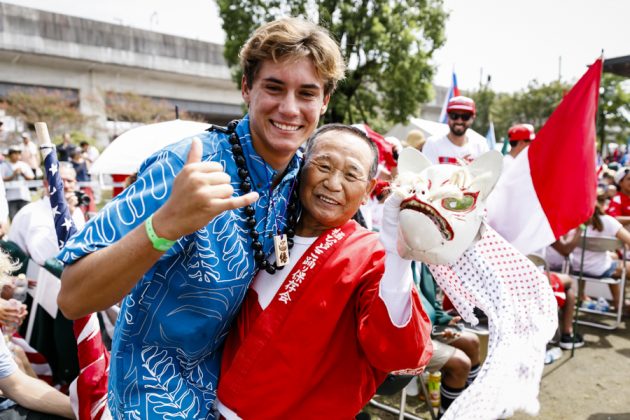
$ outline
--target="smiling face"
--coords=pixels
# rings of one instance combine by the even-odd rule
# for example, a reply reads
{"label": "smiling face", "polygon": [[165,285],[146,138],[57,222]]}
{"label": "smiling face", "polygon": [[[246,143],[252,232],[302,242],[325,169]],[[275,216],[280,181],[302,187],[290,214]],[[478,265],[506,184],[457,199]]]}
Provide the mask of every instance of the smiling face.
{"label": "smiling face", "polygon": [[325,112],[330,96],[324,94],[324,81],[318,74],[316,68],[310,58],[301,58],[297,60],[286,60],[278,62],[267,60],[263,62],[250,88],[243,77],[242,86],[242,95],[249,108],[250,128],[254,147],[258,154],[276,170],[283,170],[288,164],[298,148],[316,129],[320,116]]}
{"label": "smiling face", "polygon": [[298,223],[296,231],[301,236],[318,236],[326,230],[343,225],[356,213],[360,206],[368,197],[376,181],[369,178],[369,171],[374,158],[373,153],[366,141],[348,132],[342,131],[327,131],[319,136],[306,159],[302,172],[300,186],[300,198],[303,208],[302,215]]}
{"label": "smiling face", "polygon": [[[467,129],[471,127],[474,121],[474,117],[471,112],[459,111],[448,112],[448,117],[447,122],[451,133],[457,136],[463,136],[467,130]],[[469,118],[465,121],[464,120],[465,118]]]}

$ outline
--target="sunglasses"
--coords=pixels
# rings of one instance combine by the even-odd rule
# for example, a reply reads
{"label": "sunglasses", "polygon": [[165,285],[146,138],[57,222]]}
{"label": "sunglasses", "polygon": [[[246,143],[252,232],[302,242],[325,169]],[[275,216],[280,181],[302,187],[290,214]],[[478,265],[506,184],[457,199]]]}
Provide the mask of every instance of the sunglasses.
{"label": "sunglasses", "polygon": [[454,120],[460,119],[465,122],[469,120],[472,116],[472,114],[468,113],[463,113],[465,114],[459,113],[449,113],[448,115],[450,119],[456,121]]}

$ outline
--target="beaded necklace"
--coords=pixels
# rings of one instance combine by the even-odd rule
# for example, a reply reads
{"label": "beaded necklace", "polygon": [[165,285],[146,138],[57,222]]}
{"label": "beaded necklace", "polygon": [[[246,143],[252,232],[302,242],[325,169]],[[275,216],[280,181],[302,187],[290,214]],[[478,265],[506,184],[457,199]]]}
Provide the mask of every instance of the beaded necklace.
{"label": "beaded necklace", "polygon": [[[256,229],[257,221],[255,217],[255,209],[250,205],[244,207],[244,212],[247,218],[246,223],[249,229],[249,235],[252,240],[251,247],[254,253],[254,258],[257,269],[263,269],[270,274],[274,274],[278,270],[282,269],[288,263],[289,255],[289,249],[293,248],[297,215],[298,189],[294,183],[290,194],[290,198],[287,208],[286,227],[283,235],[277,230],[274,235],[274,245],[276,258],[276,262],[272,263],[268,262],[261,243],[259,239],[260,234]],[[218,131],[228,135],[238,175],[241,180],[240,188],[245,194],[251,191],[253,184],[249,171],[247,167],[243,149],[238,136],[235,131],[240,120],[233,120],[225,127],[213,125],[207,131]],[[272,200],[271,192],[268,200]]]}

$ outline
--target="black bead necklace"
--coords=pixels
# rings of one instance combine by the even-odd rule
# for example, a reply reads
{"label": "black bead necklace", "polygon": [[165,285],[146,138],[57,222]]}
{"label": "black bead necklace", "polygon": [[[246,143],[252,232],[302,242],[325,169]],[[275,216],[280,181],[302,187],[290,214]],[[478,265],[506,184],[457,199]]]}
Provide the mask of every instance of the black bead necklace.
{"label": "black bead necklace", "polygon": [[[240,189],[245,193],[251,192],[253,184],[246,163],[242,146],[239,138],[235,131],[240,120],[233,120],[225,127],[211,125],[208,131],[215,130],[229,135],[229,139],[238,175],[241,180]],[[243,208],[246,216],[246,224],[249,229],[249,235],[252,239],[251,248],[252,248],[257,269],[263,269],[272,275],[278,270],[284,268],[284,266],[278,266],[276,262],[269,263],[263,249],[262,243],[259,239],[260,234],[256,229],[257,222],[255,216],[255,210],[253,206],[249,205]],[[298,187],[294,185],[290,194],[290,199],[287,208],[286,228],[285,232],[289,249],[293,248],[297,217]],[[273,199],[270,195],[269,200]]]}

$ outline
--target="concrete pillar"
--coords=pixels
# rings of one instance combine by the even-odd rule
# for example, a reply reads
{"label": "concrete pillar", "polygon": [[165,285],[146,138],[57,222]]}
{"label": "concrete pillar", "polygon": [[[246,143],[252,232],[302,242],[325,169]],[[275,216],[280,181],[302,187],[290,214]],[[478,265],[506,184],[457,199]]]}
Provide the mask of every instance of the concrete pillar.
{"label": "concrete pillar", "polygon": [[106,107],[105,92],[99,88],[99,83],[95,80],[96,76],[94,70],[90,68],[81,78],[79,89],[79,106],[81,113],[89,118],[88,124],[85,125],[86,134],[96,139],[99,146],[104,147],[109,144],[109,140],[106,125],[107,120]]}

